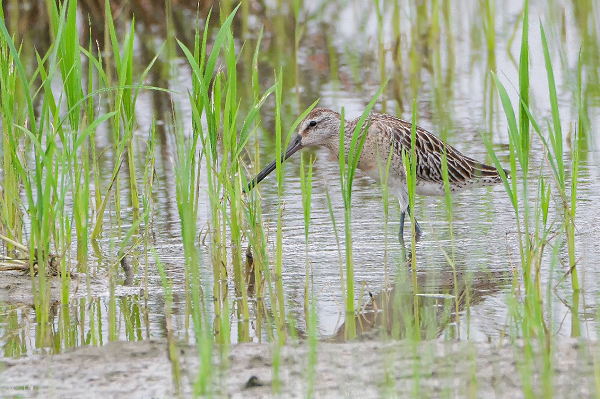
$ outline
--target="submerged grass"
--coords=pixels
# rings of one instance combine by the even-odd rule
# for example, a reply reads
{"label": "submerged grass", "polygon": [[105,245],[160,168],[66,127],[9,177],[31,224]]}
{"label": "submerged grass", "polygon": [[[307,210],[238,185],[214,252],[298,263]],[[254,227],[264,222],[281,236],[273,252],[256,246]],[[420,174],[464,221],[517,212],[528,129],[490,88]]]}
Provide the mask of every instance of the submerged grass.
{"label": "submerged grass", "polygon": [[[88,287],[92,270],[88,262],[89,243],[96,235],[90,233],[92,213],[101,214],[109,200],[109,195],[122,161],[115,162],[115,172],[103,199],[101,194],[94,132],[105,122],[116,120],[120,112],[107,110],[101,112],[100,95],[131,89],[136,94],[129,103],[131,108],[135,106],[135,97],[141,86],[124,88],[108,87],[105,70],[110,70],[112,66],[93,56],[91,46],[87,49],[80,47],[77,26],[77,1],[49,5],[50,27],[53,44],[45,54],[36,53],[34,68],[29,76],[20,52],[16,48],[3,20],[0,24],[2,51],[1,55],[3,151],[2,231],[17,242],[27,241],[29,250],[21,254],[29,259],[36,314],[40,328],[40,339],[35,342],[38,347],[52,346],[58,351],[75,345],[71,316],[67,307],[60,307],[58,324],[61,339],[51,344],[53,313],[47,275],[60,274],[61,302],[68,305],[72,294],[71,273],[74,269],[85,274]],[[90,308],[89,324],[92,340],[96,344],[101,327],[97,324],[91,298],[88,293]],[[116,339],[115,302],[112,298],[109,302],[109,339]],[[128,146],[133,152],[133,143],[129,135]],[[92,180],[96,188],[95,194],[90,192]],[[133,222],[137,227],[141,220],[138,216]],[[135,165],[130,164],[130,171],[135,171]],[[73,247],[77,248],[76,257],[72,252]],[[82,64],[87,61],[87,72]],[[132,71],[130,59],[128,71]]]}
{"label": "submerged grass", "polygon": [[[534,343],[539,342],[543,360],[541,394],[547,398],[553,395],[552,363],[553,359],[553,341],[551,301],[544,296],[541,284],[542,279],[541,272],[542,260],[547,247],[555,246],[549,257],[555,262],[563,233],[567,243],[569,266],[564,277],[570,278],[572,291],[571,318],[571,336],[581,336],[578,313],[580,289],[575,257],[574,232],[574,212],[578,167],[578,137],[576,133],[572,156],[570,197],[567,191],[561,122],[558,112],[558,97],[554,81],[554,74],[544,29],[540,23],[540,32],[548,81],[552,118],[547,124],[548,136],[546,136],[530,110],[529,97],[528,4],[526,0],[523,16],[523,30],[519,68],[519,116],[518,123],[511,103],[503,84],[494,76],[509,128],[511,167],[511,181],[501,172],[506,190],[511,200],[517,220],[522,282],[525,292],[522,304],[515,301],[509,303],[514,325],[525,339],[525,361],[520,369],[525,397],[534,397],[538,395],[531,379],[534,367]],[[532,205],[529,194],[530,125],[534,129],[546,150],[547,160],[555,186],[554,191],[543,173],[538,174],[536,202]],[[551,199],[552,192],[563,210],[562,223],[558,226],[560,230],[555,232],[556,225],[550,222],[548,216]],[[490,144],[485,142],[497,168],[501,165]],[[520,284],[520,280],[516,280],[513,289]]]}
{"label": "submerged grass", "polygon": [[307,333],[309,348],[307,374],[307,382],[306,397],[310,398],[315,397],[316,365],[317,359],[317,350],[319,335],[317,319],[317,297],[314,288],[309,256],[309,233],[313,169],[313,160],[309,160],[308,171],[305,170],[304,156],[301,159],[300,172],[302,195],[302,200],[304,215],[305,235],[305,252],[306,262],[304,298],[304,316],[306,323],[305,329]]}
{"label": "submerged grass", "polygon": [[365,123],[371,110],[382,93],[387,83],[387,81],[381,85],[381,86],[362,114],[353,132],[350,140],[346,137],[344,109],[341,111],[339,156],[340,178],[341,187],[344,204],[346,271],[346,299],[345,303],[346,307],[346,319],[345,332],[347,335],[347,339],[354,339],[356,335],[355,314],[356,310],[355,305],[354,282],[354,264],[352,248],[351,219],[351,201],[352,185],[366,136],[363,132],[369,129],[369,125]]}
{"label": "submerged grass", "polygon": [[[36,312],[41,329],[40,347],[49,345],[46,332],[49,325],[50,298],[46,275],[48,262],[51,258],[51,252],[59,256],[59,265],[55,265],[61,275],[62,299],[67,304],[69,297],[69,273],[72,262],[68,259],[71,230],[74,224],[69,211],[65,206],[67,195],[72,192],[80,193],[74,197],[76,207],[80,198],[87,199],[86,190],[78,191],[81,168],[85,168],[85,161],[81,164],[78,157],[80,148],[96,125],[112,116],[112,114],[96,121],[88,121],[89,125],[84,127],[80,110],[83,98],[80,82],[82,78],[78,44],[74,44],[68,36],[75,27],[73,7],[64,4],[60,9],[54,8],[54,32],[56,44],[46,55],[36,57],[39,63],[34,75],[42,80],[40,87],[33,91],[32,85],[34,80],[28,80],[23,64],[4,23],[0,24],[2,35],[4,71],[2,86],[15,89],[17,82],[10,70],[18,71],[21,99],[3,93],[3,109],[13,120],[3,119],[5,145],[3,149],[10,186],[6,190],[11,197],[4,197],[7,204],[20,204],[22,194],[26,200],[28,212],[17,215],[13,212],[17,209],[9,205],[5,208],[7,227],[12,237],[23,237],[15,230],[23,227],[22,220],[30,224],[29,259],[32,285],[35,295]],[[60,116],[59,109],[62,97],[55,98],[51,89],[53,79],[59,65],[62,70],[68,113]],[[38,116],[34,113],[32,92],[41,97]],[[75,223],[81,236],[82,223]],[[18,107],[25,102],[26,108]],[[37,267],[37,278],[33,267]]]}

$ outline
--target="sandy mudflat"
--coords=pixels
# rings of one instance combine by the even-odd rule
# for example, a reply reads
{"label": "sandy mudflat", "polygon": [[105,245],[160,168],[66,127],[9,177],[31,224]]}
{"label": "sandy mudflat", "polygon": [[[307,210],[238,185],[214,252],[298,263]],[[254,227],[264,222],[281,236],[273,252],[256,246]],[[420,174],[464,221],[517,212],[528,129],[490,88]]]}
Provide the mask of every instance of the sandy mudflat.
{"label": "sandy mudflat", "polygon": [[[407,342],[391,342],[366,341],[339,344],[319,343],[315,391],[318,397],[353,397],[357,398],[394,396],[399,397],[463,397],[500,398],[523,398],[522,383],[518,369],[522,364],[524,350],[519,344],[475,343],[430,341],[419,343],[416,347]],[[0,395],[30,397],[92,397],[113,398],[136,397],[170,397],[176,395],[166,341],[155,340],[139,342],[114,342],[102,347],[82,347],[57,355],[36,355],[20,359],[0,358]],[[272,360],[271,346],[264,344],[239,344],[231,346],[225,364],[215,355],[214,361],[217,378],[217,396],[240,398],[259,398],[272,396]],[[581,340],[567,339],[557,344],[552,369],[555,398],[582,398],[595,396],[593,361],[592,353],[599,353],[600,345]],[[282,347],[280,376],[282,381],[280,391],[283,397],[305,397],[307,383],[308,345]],[[191,382],[199,367],[195,349],[183,344],[178,349],[182,380],[182,396],[191,395]],[[540,378],[543,365],[540,358],[533,365],[534,397],[541,397]],[[251,377],[257,377],[258,383],[265,385],[247,388],[246,384]]]}

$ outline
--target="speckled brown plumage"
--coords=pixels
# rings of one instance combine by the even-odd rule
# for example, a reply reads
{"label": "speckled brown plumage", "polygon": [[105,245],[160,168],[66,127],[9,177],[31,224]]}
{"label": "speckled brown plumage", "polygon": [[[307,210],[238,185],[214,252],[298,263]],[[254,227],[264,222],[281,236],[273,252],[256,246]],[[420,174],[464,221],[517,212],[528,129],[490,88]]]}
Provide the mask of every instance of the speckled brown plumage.
{"label": "speckled brown plumage", "polygon": [[[502,181],[497,169],[464,155],[457,150],[426,130],[416,126],[416,193],[422,195],[445,196],[442,174],[442,156],[446,151],[450,188],[452,192],[459,192],[468,188],[495,185]],[[411,123],[387,114],[371,113],[364,124],[361,134],[366,134],[363,150],[359,159],[358,168],[374,179],[380,182],[380,172],[384,170],[392,150],[388,182],[389,190],[398,197],[402,213],[401,218],[400,236],[402,237],[404,216],[406,212],[410,212],[403,156],[411,153]],[[340,134],[341,114],[328,109],[316,108],[310,112],[300,125],[298,136],[292,141],[282,158],[282,162],[301,148],[311,146],[326,146],[334,155],[339,156],[340,148]],[[345,153],[348,154],[352,136],[360,118],[345,122],[344,126],[345,138]],[[249,190],[275,169],[275,162],[271,162],[249,185]],[[420,228],[417,223],[417,235],[420,235]]]}

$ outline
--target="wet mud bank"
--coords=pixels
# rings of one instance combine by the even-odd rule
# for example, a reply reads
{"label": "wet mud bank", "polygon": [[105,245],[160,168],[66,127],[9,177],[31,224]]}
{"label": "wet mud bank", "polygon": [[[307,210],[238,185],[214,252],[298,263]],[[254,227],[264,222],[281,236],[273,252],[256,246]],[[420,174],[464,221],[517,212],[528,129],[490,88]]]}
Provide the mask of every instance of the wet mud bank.
{"label": "wet mud bank", "polygon": [[[529,378],[536,396],[542,394],[542,372],[544,365],[538,349],[530,365],[524,362],[525,350],[521,344],[425,341],[416,345],[406,342],[355,341],[346,343],[319,343],[315,379],[315,392],[318,397],[377,397],[393,395],[397,397],[476,397],[517,398],[524,397],[520,369],[530,366]],[[57,355],[37,355],[19,359],[9,358],[0,359],[0,396],[33,397],[169,397],[177,395],[166,339],[136,342],[113,342],[101,347],[82,347]],[[217,397],[249,398],[269,397],[273,394],[272,353],[269,344],[233,344],[225,360],[215,353],[215,372],[220,383],[216,390]],[[558,398],[582,398],[595,396],[594,377],[594,357],[600,347],[597,343],[583,340],[565,339],[556,344],[551,363],[553,393]],[[304,397],[308,386],[308,345],[284,346],[281,351],[280,390],[282,397]],[[189,396],[199,366],[195,347],[180,344],[178,351],[181,374],[180,395]]]}
{"label": "wet mud bank", "polygon": [[[32,290],[31,276],[20,272],[11,271],[0,273],[0,304],[15,306],[26,306],[33,307],[35,300]],[[110,289],[108,278],[104,275],[90,276],[88,282],[88,276],[81,273],[72,273],[69,288],[69,297],[72,299],[87,297],[88,294],[95,298],[100,297],[104,297],[108,298],[110,294]],[[61,299],[61,282],[59,278],[49,278],[47,281],[49,289],[49,295],[50,303],[55,304],[59,304]],[[141,286],[116,285],[114,288],[115,296],[120,297],[130,295],[143,294],[145,288]],[[147,291],[153,295],[162,295],[162,287],[149,286]]]}

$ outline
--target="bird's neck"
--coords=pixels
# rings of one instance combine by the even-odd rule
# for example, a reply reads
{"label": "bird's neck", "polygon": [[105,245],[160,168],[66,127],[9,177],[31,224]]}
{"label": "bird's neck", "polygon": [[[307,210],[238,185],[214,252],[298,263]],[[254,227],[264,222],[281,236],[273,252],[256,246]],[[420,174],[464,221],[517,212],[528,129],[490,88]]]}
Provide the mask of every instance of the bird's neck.
{"label": "bird's neck", "polygon": [[[344,132],[345,140],[344,138],[345,153],[347,154],[349,150],[350,145],[355,129],[358,124],[360,117],[352,120],[346,120],[344,126]],[[340,136],[341,132],[338,128],[339,135],[332,135],[331,139],[326,142],[325,145],[333,154],[339,155],[340,147]]]}
{"label": "bird's neck", "polygon": [[349,137],[351,139],[353,135],[355,129],[358,124],[360,117],[357,118],[349,121],[346,121],[345,126],[345,136],[348,140]]}

